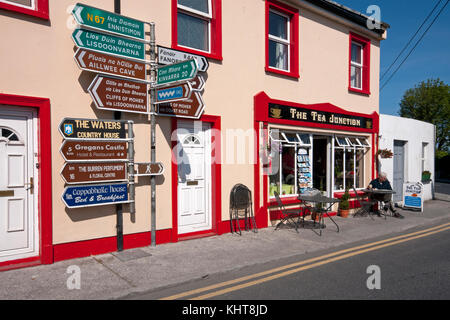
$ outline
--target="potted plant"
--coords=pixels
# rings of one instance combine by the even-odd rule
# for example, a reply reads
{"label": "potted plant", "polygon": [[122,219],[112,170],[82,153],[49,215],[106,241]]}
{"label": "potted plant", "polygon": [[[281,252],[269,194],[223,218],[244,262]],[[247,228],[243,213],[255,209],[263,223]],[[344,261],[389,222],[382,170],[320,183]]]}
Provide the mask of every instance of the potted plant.
{"label": "potted plant", "polygon": [[349,191],[350,190],[346,189],[343,195],[339,204],[339,213],[341,217],[346,218],[348,217],[350,209],[349,208],[349,200],[350,196]]}
{"label": "potted plant", "polygon": [[423,171],[422,174],[422,182],[426,182],[430,181],[431,177],[431,172],[429,171]]}
{"label": "potted plant", "polygon": [[381,158],[392,158],[393,156],[393,154],[391,150],[387,149],[379,149],[377,153],[380,157]]}

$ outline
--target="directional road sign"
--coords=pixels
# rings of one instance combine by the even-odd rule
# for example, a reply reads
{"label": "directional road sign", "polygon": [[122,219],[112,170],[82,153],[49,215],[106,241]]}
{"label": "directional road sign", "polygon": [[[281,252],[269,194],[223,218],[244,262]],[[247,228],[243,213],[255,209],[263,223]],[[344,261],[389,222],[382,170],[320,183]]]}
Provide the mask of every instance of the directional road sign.
{"label": "directional road sign", "polygon": [[186,99],[190,97],[192,90],[191,83],[187,82],[182,84],[161,88],[156,90],[156,104],[163,103],[171,102]]}
{"label": "directional road sign", "polygon": [[122,181],[127,180],[127,164],[123,162],[103,162],[99,163],[87,162],[66,163],[61,171],[61,175],[67,184],[87,183],[110,182]]}
{"label": "directional road sign", "polygon": [[88,90],[96,105],[100,109],[137,113],[149,113],[148,90],[148,86],[147,84],[112,78],[97,75]]}
{"label": "directional road sign", "polygon": [[198,74],[197,75],[194,79],[193,79],[189,81],[192,87],[192,90],[195,91],[202,91],[204,87],[205,83],[204,77]]}
{"label": "directional road sign", "polygon": [[80,69],[87,71],[111,75],[134,80],[146,80],[146,64],[141,62],[131,61],[110,55],[80,48],[79,47],[74,57]]}
{"label": "directional road sign", "polygon": [[165,65],[172,64],[192,59],[196,60],[198,64],[198,68],[200,72],[206,72],[209,66],[208,60],[204,56],[192,54],[178,50],[173,49],[160,46],[158,46],[158,63]]}
{"label": "directional road sign", "polygon": [[125,121],[109,120],[85,119],[65,118],[60,122],[59,131],[65,139],[106,139],[110,140],[121,139],[126,139]]}
{"label": "directional road sign", "polygon": [[72,186],[66,187],[63,193],[62,198],[63,201],[68,208],[78,208],[114,204],[130,202],[128,200],[128,187],[127,183],[122,183],[120,184],[112,184],[90,185]]}
{"label": "directional road sign", "polygon": [[94,29],[141,40],[145,40],[145,26],[144,22],[133,19],[107,11],[85,5],[86,4],[77,3],[73,9],[72,13],[77,23],[83,26],[86,26]]}
{"label": "directional road sign", "polygon": [[157,114],[161,116],[169,116],[183,118],[189,118],[198,119],[202,115],[204,107],[204,103],[201,96],[200,92],[194,91],[190,98],[182,101],[173,102],[169,103],[164,103],[157,105],[158,109]]}
{"label": "directional road sign", "polygon": [[123,38],[111,35],[108,35],[81,29],[77,29],[72,33],[72,38],[76,45],[83,48],[128,58],[143,60],[145,60],[145,44],[137,41]]}
{"label": "directional road sign", "polygon": [[120,141],[87,141],[65,140],[61,147],[60,151],[65,161],[88,161],[111,160],[127,160],[127,143]]}
{"label": "directional road sign", "polygon": [[189,60],[170,65],[164,66],[158,68],[157,79],[157,85],[166,85],[174,83],[188,80],[192,79],[196,76],[198,69],[196,60],[192,59]]}
{"label": "directional road sign", "polygon": [[135,176],[149,176],[162,175],[164,171],[164,168],[162,163],[158,162],[154,163],[135,163],[135,172],[136,172]]}

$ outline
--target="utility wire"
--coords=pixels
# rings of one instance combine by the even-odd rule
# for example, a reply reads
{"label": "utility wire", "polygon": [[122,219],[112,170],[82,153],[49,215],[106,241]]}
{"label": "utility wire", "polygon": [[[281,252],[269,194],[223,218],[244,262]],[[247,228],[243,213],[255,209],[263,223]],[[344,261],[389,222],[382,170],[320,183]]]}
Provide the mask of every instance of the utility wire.
{"label": "utility wire", "polygon": [[409,51],[408,55],[405,57],[401,63],[392,74],[386,81],[380,89],[380,93],[383,89],[396,73],[408,58],[412,53],[417,46],[423,38],[434,23],[443,11],[449,2],[450,0],[447,0],[447,1],[443,7],[440,10],[431,23],[418,40],[415,44],[413,48]]}
{"label": "utility wire", "polygon": [[380,79],[381,82],[383,79],[390,70],[394,65],[400,57],[402,54],[410,44],[412,41],[422,28],[423,26],[430,17],[435,10],[441,2],[443,0],[439,0],[431,11],[419,27],[414,34],[408,41],[401,51],[395,59],[388,68],[383,74]]}

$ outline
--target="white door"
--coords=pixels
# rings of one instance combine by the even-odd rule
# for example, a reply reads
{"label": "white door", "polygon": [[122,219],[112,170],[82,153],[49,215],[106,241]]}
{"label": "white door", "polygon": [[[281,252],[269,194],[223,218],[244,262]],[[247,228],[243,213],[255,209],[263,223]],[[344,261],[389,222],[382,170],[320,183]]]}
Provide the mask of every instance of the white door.
{"label": "white door", "polygon": [[37,180],[37,174],[35,174],[34,150],[36,150],[36,116],[33,110],[22,108],[18,110],[8,106],[0,106],[0,262],[35,256],[39,254],[39,241],[36,204]]}
{"label": "white door", "polygon": [[201,122],[185,121],[178,121],[177,142],[178,184],[178,233],[181,234],[208,230],[212,228],[211,209],[211,138],[210,125]]}

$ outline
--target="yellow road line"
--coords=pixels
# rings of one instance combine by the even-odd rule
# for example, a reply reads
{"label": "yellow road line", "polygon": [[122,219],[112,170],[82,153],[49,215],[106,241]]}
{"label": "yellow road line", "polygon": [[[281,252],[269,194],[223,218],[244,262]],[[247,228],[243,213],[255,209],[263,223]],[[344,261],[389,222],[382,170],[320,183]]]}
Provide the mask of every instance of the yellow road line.
{"label": "yellow road line", "polygon": [[324,259],[349,252],[361,249],[396,240],[401,239],[441,228],[450,225],[450,222],[445,224],[411,233],[371,243],[342,250],[321,256],[279,267],[258,273],[242,277],[232,280],[184,292],[163,298],[160,300],[170,300],[177,299],[201,293],[207,291],[249,280],[266,275],[302,265],[307,264]]}
{"label": "yellow road line", "polygon": [[331,263],[332,262],[337,261],[368,252],[377,250],[386,247],[409,241],[420,238],[424,237],[450,229],[450,227],[445,228],[423,234],[396,241],[373,247],[363,250],[361,250],[329,259],[305,266],[287,271],[267,277],[224,289],[190,299],[191,300],[201,300],[210,298],[228,293],[259,284],[286,276],[306,270],[316,267]]}

